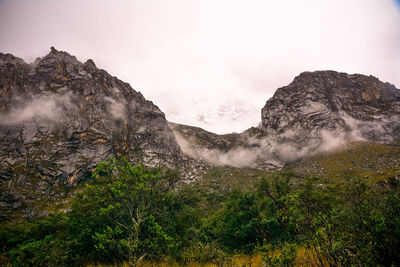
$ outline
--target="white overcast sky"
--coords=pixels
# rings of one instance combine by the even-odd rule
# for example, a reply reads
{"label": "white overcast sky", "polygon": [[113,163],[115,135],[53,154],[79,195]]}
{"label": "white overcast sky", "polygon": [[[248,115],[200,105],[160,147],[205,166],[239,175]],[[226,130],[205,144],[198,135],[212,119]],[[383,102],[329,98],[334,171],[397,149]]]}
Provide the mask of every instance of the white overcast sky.
{"label": "white overcast sky", "polygon": [[31,62],[37,57],[46,55],[52,46],[76,56],[82,62],[91,57],[99,67],[127,82],[160,107],[169,121],[198,126],[217,133],[239,132],[260,123],[260,110],[277,88],[289,84],[300,72],[330,69],[350,73],[360,73],[375,76],[400,88],[400,9],[393,0],[266,0],[262,1],[242,0],[199,0],[195,1],[183,0],[102,1],[50,0],[0,0],[0,52],[13,54]]}

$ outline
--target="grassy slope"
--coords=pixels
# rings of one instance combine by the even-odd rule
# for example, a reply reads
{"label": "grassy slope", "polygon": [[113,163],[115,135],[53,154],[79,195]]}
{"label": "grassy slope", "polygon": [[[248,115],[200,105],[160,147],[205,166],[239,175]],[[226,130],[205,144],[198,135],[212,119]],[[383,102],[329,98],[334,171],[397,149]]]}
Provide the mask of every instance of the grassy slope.
{"label": "grassy slope", "polygon": [[[371,182],[382,182],[384,183],[394,181],[400,183],[400,145],[386,145],[364,142],[356,142],[350,144],[347,148],[337,151],[322,153],[307,157],[287,165],[285,169],[292,170],[301,176],[314,176],[331,180],[335,180],[350,173],[358,175],[367,179]],[[253,190],[254,186],[263,176],[267,176],[271,174],[265,171],[247,168],[237,168],[226,166],[221,167],[214,167],[208,170],[201,179],[188,185],[195,192],[202,196],[207,210],[211,212],[216,210],[222,206],[231,191],[236,188],[243,190]],[[34,201],[33,206],[36,210],[52,212],[69,208],[70,193],[65,197],[55,201],[51,196],[42,198],[38,201]],[[18,217],[18,210],[15,210],[10,217],[14,219]],[[83,186],[80,185],[72,191],[78,190]],[[63,186],[60,190],[66,190]]]}
{"label": "grassy slope", "polygon": [[329,180],[334,180],[341,176],[344,176],[350,173],[358,174],[361,177],[367,178],[371,182],[380,182],[389,181],[393,179],[400,179],[400,145],[386,145],[364,142],[356,142],[349,144],[345,149],[325,153],[321,153],[305,158],[290,164],[285,168],[292,170],[301,175],[324,177]]}
{"label": "grassy slope", "polygon": [[[304,158],[288,165],[284,169],[292,170],[304,177],[315,176],[324,177],[328,180],[334,180],[351,172],[361,175],[371,182],[378,182],[387,181],[396,177],[400,177],[400,146],[394,145],[385,145],[363,142],[356,142],[341,150],[318,154]],[[264,171],[252,169],[242,169],[226,166],[224,167],[215,167],[208,170],[202,179],[188,185],[194,191],[192,192],[201,195],[204,215],[210,214],[223,206],[230,192],[235,188],[253,191],[255,184],[264,176],[272,174]],[[261,261],[260,253],[255,255],[237,255],[232,258],[232,266],[258,266]],[[51,207],[56,210],[68,207],[68,203],[53,203],[45,208],[52,210]],[[149,262],[147,266],[179,266],[179,263],[163,263]],[[302,261],[302,255],[307,252],[300,250],[298,252],[297,266],[307,266]],[[218,266],[210,263],[203,265],[194,263],[187,266]],[[90,266],[107,266],[105,265],[87,265]]]}
{"label": "grassy slope", "polygon": [[[287,165],[284,169],[294,171],[294,173],[302,177],[318,177],[327,182],[332,181],[340,181],[340,179],[351,175],[355,175],[366,178],[369,182],[387,184],[395,183],[400,185],[400,146],[396,145],[386,145],[364,142],[355,142],[350,144],[344,149],[328,152],[313,155]],[[214,167],[207,171],[203,178],[189,185],[198,194],[202,196],[204,203],[206,212],[212,212],[223,206],[230,192],[235,188],[252,191],[257,182],[264,176],[268,177],[272,173],[260,170],[245,168],[237,168],[225,166],[223,167]]]}
{"label": "grassy slope", "polygon": [[221,167],[213,167],[206,172],[202,178],[188,185],[193,191],[193,194],[197,194],[201,200],[201,204],[205,213],[211,213],[217,210],[223,206],[229,195],[234,189],[245,190],[253,190],[258,181],[264,176],[268,175],[269,173],[261,170],[246,168],[238,168],[227,166]]}

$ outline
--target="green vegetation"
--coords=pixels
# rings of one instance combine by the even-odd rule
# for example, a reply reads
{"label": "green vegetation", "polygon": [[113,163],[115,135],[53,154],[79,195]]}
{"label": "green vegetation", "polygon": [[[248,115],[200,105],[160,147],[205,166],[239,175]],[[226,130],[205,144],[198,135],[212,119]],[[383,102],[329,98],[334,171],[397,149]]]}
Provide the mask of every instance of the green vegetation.
{"label": "green vegetation", "polygon": [[[236,255],[261,255],[263,263],[268,266],[320,265],[337,266],[355,265],[360,266],[400,266],[400,192],[397,186],[374,183],[354,171],[344,171],[333,179],[300,175],[292,171],[282,171],[270,174],[252,170],[243,171],[229,168],[217,168],[209,172],[202,181],[176,188],[180,178],[177,171],[161,168],[147,168],[141,165],[132,166],[128,161],[112,159],[99,165],[93,175],[93,180],[73,198],[70,212],[57,213],[16,224],[2,226],[0,231],[1,265],[30,266],[61,266],[95,264],[127,264],[137,266],[149,263],[186,265],[192,262],[211,263],[219,266],[228,265],[237,265]],[[253,185],[239,186],[247,181]]]}
{"label": "green vegetation", "polygon": [[396,144],[382,144],[358,141],[351,143],[344,149],[317,154],[312,156],[306,157],[288,166],[288,168],[304,175],[312,176],[323,177],[329,180],[335,180],[343,173],[349,170],[357,172],[360,177],[366,178],[370,182],[390,181],[393,177],[400,176],[400,145]]}

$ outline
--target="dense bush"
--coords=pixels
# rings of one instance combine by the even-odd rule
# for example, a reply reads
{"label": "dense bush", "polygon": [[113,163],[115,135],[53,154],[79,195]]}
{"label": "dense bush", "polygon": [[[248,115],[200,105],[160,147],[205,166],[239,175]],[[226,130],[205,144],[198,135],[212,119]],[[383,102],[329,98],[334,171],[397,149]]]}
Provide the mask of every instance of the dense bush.
{"label": "dense bush", "polygon": [[[218,203],[209,200],[210,192],[202,192],[190,186],[176,186],[179,179],[177,172],[162,168],[147,168],[141,165],[132,166],[128,161],[112,159],[99,164],[91,182],[74,198],[70,212],[54,214],[18,224],[1,227],[0,234],[1,256],[0,265],[12,264],[18,266],[44,266],[83,265],[90,262],[109,263],[119,263],[123,261],[136,265],[144,259],[178,261],[182,263],[197,262],[232,263],[232,254],[261,252],[266,266],[291,266],[301,262],[333,266],[362,265],[400,265],[400,192],[396,189],[369,183],[351,172],[335,180],[300,177],[289,172],[278,172],[261,179],[254,191],[232,190],[227,198],[219,197]],[[209,204],[214,203],[218,208]]]}
{"label": "dense bush", "polygon": [[398,254],[394,251],[400,251],[399,241],[399,232],[400,222],[397,218],[400,214],[399,192],[385,189],[373,184],[367,184],[366,181],[353,175],[331,184],[322,185],[310,180],[295,193],[291,194],[290,198],[287,203],[289,210],[288,217],[291,218],[291,223],[298,229],[296,235],[309,252],[310,256],[314,262],[331,266],[366,265],[374,265],[378,264],[389,265],[400,265]]}
{"label": "dense bush", "polygon": [[173,190],[179,177],[176,172],[168,169],[156,168],[147,168],[141,165],[132,166],[126,159],[117,160],[111,159],[98,165],[91,182],[86,185],[85,189],[76,196],[72,203],[72,209],[68,213],[52,215],[44,218],[7,228],[1,232],[1,239],[2,245],[8,252],[8,256],[15,265],[72,265],[93,262],[113,263],[127,261],[134,266],[145,258],[179,258],[183,248],[189,246],[190,239],[195,236],[195,229],[199,229],[199,218],[195,211],[197,203],[188,196]]}

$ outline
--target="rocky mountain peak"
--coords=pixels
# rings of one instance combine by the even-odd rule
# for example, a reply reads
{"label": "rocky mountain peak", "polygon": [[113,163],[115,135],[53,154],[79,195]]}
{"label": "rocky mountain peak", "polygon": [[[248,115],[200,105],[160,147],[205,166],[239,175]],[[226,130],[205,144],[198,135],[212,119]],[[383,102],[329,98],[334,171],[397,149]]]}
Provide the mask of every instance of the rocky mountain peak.
{"label": "rocky mountain peak", "polygon": [[33,69],[31,72],[32,75],[40,74],[47,79],[49,74],[53,79],[67,79],[76,78],[82,74],[83,64],[77,60],[76,56],[73,56],[66,52],[57,50],[53,47],[51,47],[51,52],[42,58],[38,58],[33,65]]}
{"label": "rocky mountain peak", "polygon": [[287,163],[317,152],[324,152],[344,147],[349,142],[359,140],[376,141],[384,143],[390,143],[399,138],[400,126],[399,90],[389,83],[384,83],[375,77],[356,74],[352,75],[331,71],[303,72],[294,79],[292,83],[277,90],[272,98],[267,101],[262,111],[262,125],[258,128],[251,128],[240,134],[217,135],[198,128],[169,123],[184,152],[194,157],[216,165],[229,165],[237,167],[248,167],[271,170],[281,168]]}
{"label": "rocky mountain peak", "polygon": [[11,54],[7,53],[6,54],[2,53],[0,53],[0,65],[12,64],[15,65],[26,65],[26,64],[23,60],[23,59],[16,57]]}
{"label": "rocky mountain peak", "polygon": [[64,63],[77,64],[81,64],[83,63],[79,62],[75,56],[69,54],[68,52],[62,51],[57,50],[55,47],[51,47],[50,50],[49,54],[42,58],[42,60],[52,58],[57,59],[62,62]]}
{"label": "rocky mountain peak", "polygon": [[0,219],[14,209],[21,210],[26,217],[36,213],[31,208],[33,203],[40,203],[44,197],[50,202],[65,197],[68,188],[90,178],[92,171],[98,163],[112,157],[124,156],[133,163],[143,163],[149,166],[165,165],[183,170],[182,175],[187,180],[195,178],[210,165],[226,165],[266,169],[278,169],[290,161],[348,139],[369,140],[388,143],[400,137],[400,91],[390,84],[381,82],[375,77],[356,74],[352,75],[331,71],[304,72],[295,78],[292,83],[277,90],[272,98],[267,101],[262,111],[262,124],[260,128],[252,128],[240,134],[217,135],[195,127],[168,123],[163,112],[129,85],[96,66],[91,58],[82,64],[76,57],[52,47],[50,53],[28,65],[21,59],[9,54],[0,54],[0,197],[8,202],[0,202]]}
{"label": "rocky mountain peak", "polygon": [[[388,141],[399,125],[400,105],[400,90],[391,84],[382,82],[375,77],[356,74],[352,75],[331,71],[318,71],[314,72],[305,72],[296,77],[292,83],[278,89],[272,98],[268,100],[262,110],[262,128],[269,134],[279,134],[289,130],[301,134],[305,132],[312,133],[324,131],[341,131],[360,130],[361,137],[378,141]],[[379,127],[371,127],[378,122]],[[366,129],[359,130],[362,124]]]}
{"label": "rocky mountain peak", "polygon": [[92,70],[97,69],[97,67],[93,61],[92,59],[88,59],[84,64],[84,69],[89,71]]}
{"label": "rocky mountain peak", "polygon": [[133,163],[143,163],[150,166],[163,165],[183,168],[186,180],[196,177],[195,168],[189,167],[197,163],[183,154],[163,114],[157,106],[144,98],[142,94],[136,91],[128,84],[112,76],[105,71],[97,68],[92,59],[82,63],[69,54],[52,48],[49,54],[32,64],[20,64],[20,60],[10,55],[1,55],[0,58],[7,63],[0,66],[0,198],[9,200],[7,204],[0,205],[0,214],[6,215],[15,204],[27,214],[32,214],[28,207],[32,202],[39,201],[44,197],[54,199],[62,197],[61,188],[71,186],[91,177],[91,170],[100,162],[112,157],[124,156]]}
{"label": "rocky mountain peak", "polygon": [[325,93],[328,98],[335,98],[351,99],[356,102],[361,103],[367,103],[374,104],[395,101],[400,95],[399,90],[395,88],[392,84],[382,82],[377,78],[373,76],[368,76],[357,74],[351,75],[334,71],[316,71],[314,72],[304,72],[302,73],[294,79],[293,84],[296,89],[305,90],[309,92],[315,91]]}

